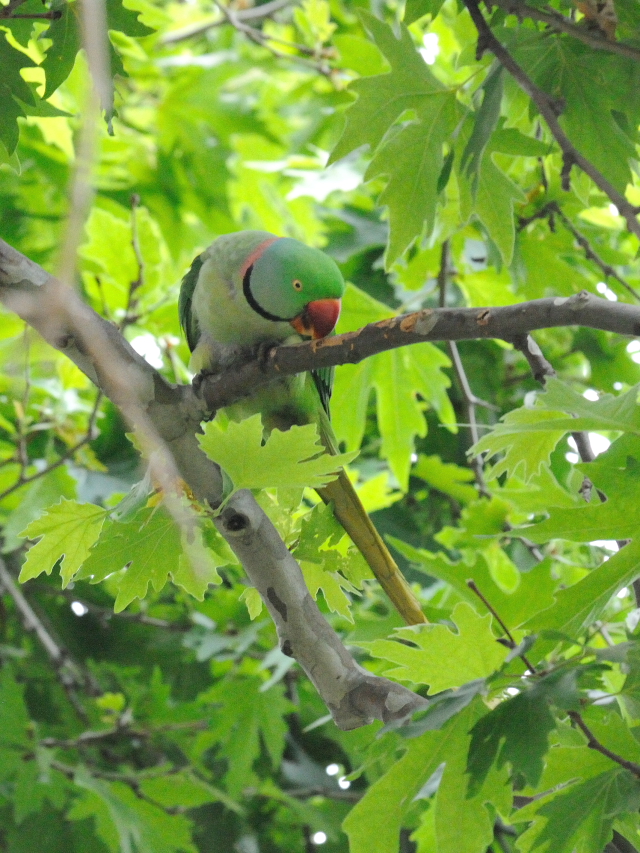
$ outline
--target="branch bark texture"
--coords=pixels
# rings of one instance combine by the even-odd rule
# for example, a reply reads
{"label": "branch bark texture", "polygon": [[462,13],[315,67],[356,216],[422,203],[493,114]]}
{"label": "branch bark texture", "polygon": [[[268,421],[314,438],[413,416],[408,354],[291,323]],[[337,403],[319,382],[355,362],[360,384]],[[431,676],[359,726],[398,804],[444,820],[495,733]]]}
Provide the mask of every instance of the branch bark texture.
{"label": "branch bark texture", "polygon": [[[579,325],[631,336],[640,336],[640,307],[606,300],[584,291],[570,297],[540,299],[508,306],[488,308],[447,308],[427,309],[371,324],[356,331],[294,346],[280,346],[269,351],[263,360],[253,360],[223,374],[205,377],[198,390],[207,408],[212,411],[230,404],[251,392],[258,386],[282,376],[319,368],[359,362],[377,353],[407,345],[428,342],[491,338],[502,339],[509,342],[520,341],[533,330],[553,327]],[[529,346],[538,348],[530,338]]]}

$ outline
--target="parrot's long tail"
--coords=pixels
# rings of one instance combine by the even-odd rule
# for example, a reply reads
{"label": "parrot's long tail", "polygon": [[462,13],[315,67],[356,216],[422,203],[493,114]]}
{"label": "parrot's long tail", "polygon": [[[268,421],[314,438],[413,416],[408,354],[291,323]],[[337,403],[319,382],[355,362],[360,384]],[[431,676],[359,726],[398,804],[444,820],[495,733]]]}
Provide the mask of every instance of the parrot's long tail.
{"label": "parrot's long tail", "polygon": [[396,609],[408,624],[420,624],[428,621],[422,611],[420,605],[368,515],[345,471],[342,468],[337,479],[317,491],[324,503],[333,503],[335,515],[363,556]]}

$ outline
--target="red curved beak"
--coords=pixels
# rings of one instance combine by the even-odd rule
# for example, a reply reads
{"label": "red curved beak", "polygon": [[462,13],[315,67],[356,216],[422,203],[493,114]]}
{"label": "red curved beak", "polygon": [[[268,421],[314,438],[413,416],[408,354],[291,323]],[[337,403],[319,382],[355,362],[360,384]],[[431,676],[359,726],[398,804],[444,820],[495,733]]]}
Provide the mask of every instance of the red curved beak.
{"label": "red curved beak", "polygon": [[341,299],[323,299],[311,302],[307,305],[302,313],[289,322],[293,328],[300,334],[317,340],[323,338],[333,331],[338,320],[341,308]]}

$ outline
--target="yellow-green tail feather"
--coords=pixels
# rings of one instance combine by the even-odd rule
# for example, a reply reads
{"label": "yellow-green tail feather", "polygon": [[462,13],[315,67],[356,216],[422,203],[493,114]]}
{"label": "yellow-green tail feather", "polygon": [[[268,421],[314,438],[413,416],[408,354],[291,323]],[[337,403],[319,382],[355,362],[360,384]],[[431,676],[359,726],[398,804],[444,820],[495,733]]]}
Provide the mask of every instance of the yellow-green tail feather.
{"label": "yellow-green tail feather", "polygon": [[336,517],[360,551],[369,565],[372,571],[395,607],[408,624],[419,624],[427,622],[418,602],[406,580],[397,566],[383,540],[370,519],[345,471],[341,470],[337,479],[317,492],[325,503],[332,502]]}

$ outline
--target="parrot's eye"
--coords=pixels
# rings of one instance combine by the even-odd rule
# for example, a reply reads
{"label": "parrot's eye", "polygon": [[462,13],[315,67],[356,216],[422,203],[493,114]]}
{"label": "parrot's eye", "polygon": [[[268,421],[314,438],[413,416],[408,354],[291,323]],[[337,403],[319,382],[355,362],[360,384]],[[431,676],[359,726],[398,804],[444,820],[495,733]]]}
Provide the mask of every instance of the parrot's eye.
{"label": "parrot's eye", "polygon": [[293,284],[293,288],[297,291],[301,291],[303,288],[302,282],[300,280],[296,279],[295,279],[292,284]]}

